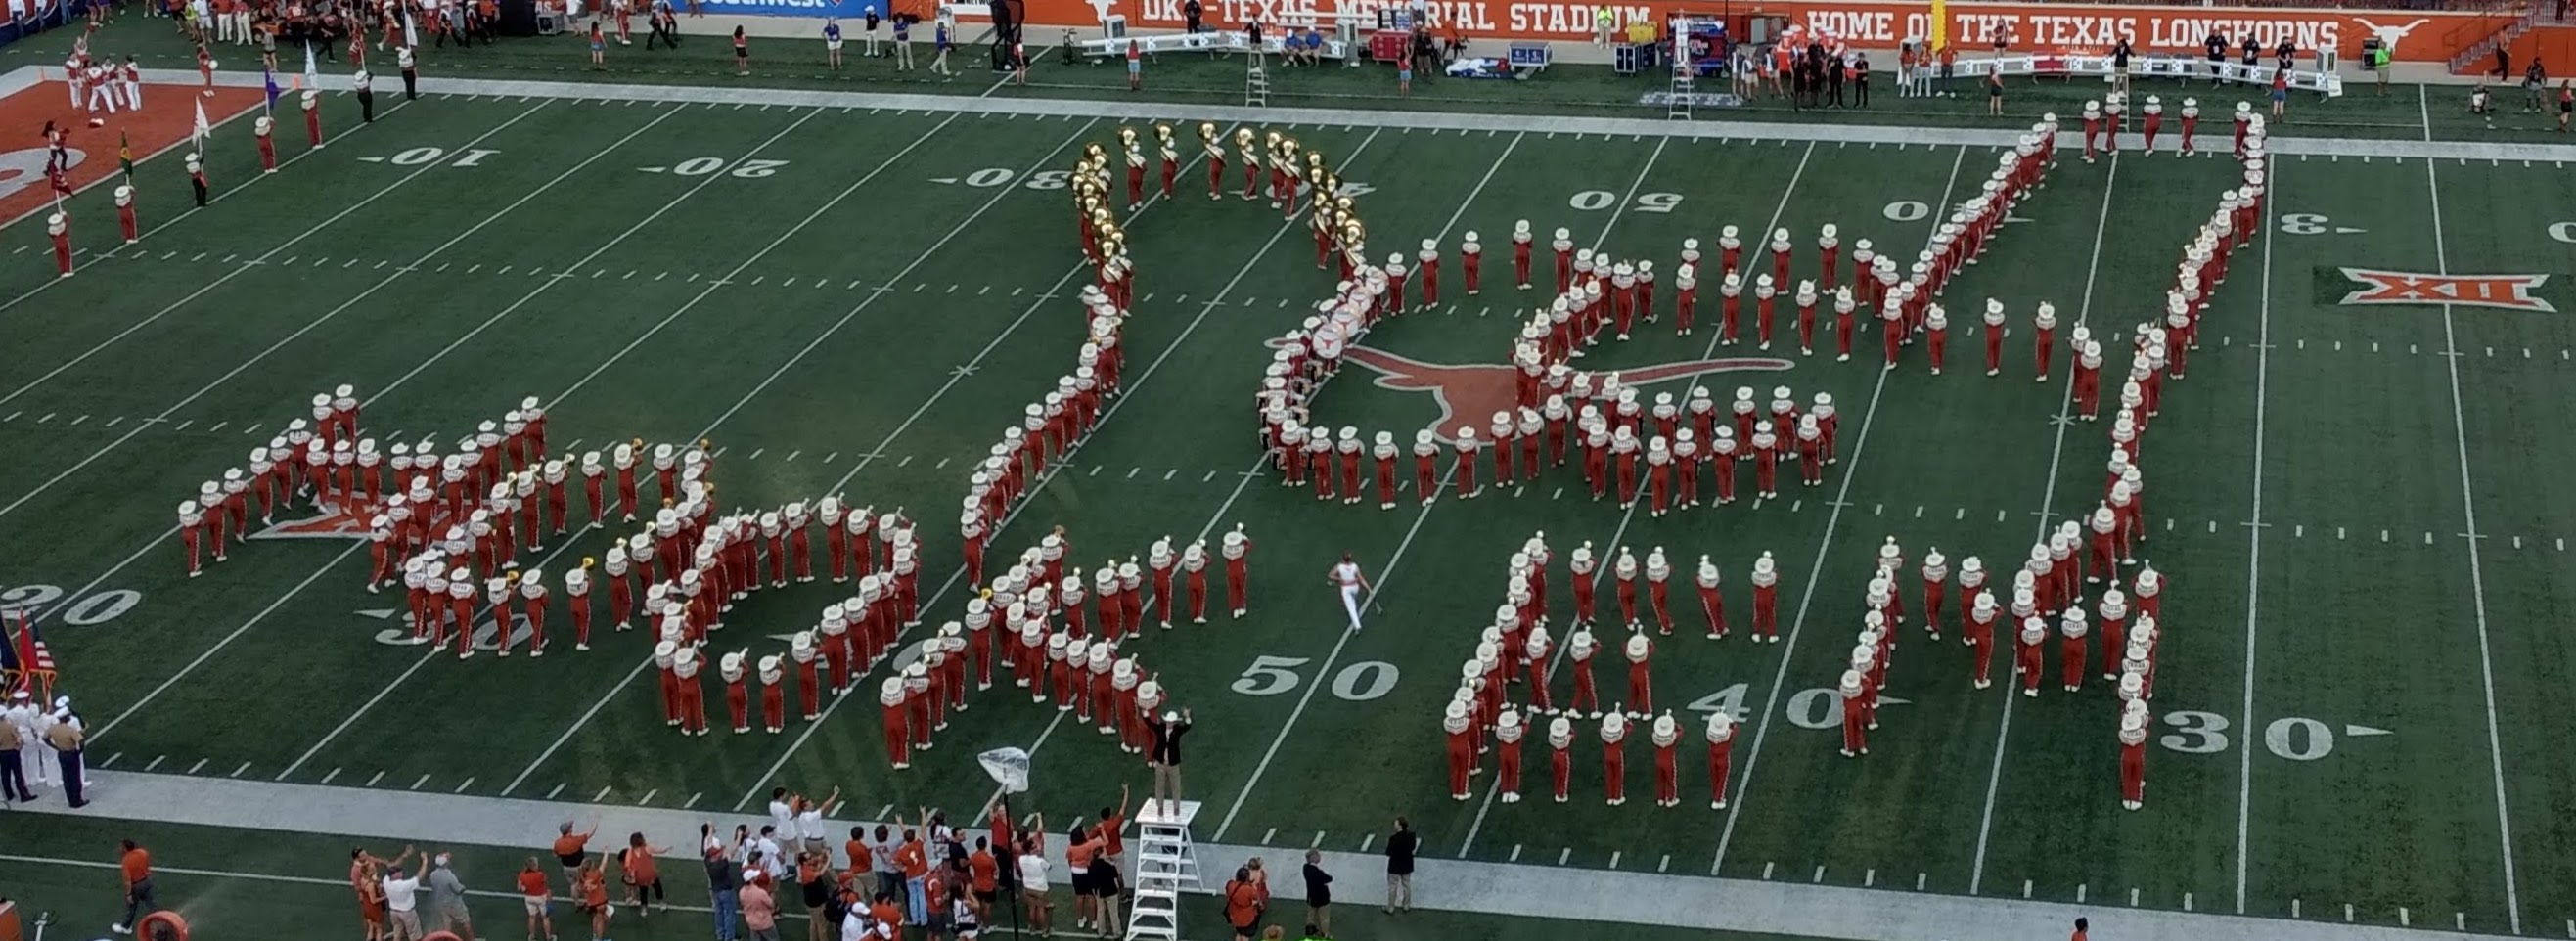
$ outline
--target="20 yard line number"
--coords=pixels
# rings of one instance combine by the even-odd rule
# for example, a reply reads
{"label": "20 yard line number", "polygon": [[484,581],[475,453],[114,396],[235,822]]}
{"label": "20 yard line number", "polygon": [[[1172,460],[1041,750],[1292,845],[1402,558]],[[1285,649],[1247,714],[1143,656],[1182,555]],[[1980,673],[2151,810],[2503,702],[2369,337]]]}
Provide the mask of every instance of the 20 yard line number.
{"label": "20 yard line number", "polygon": [[[1262,655],[1256,657],[1231,685],[1233,693],[1250,696],[1275,696],[1294,691],[1305,679],[1295,670],[1312,662],[1310,658],[1283,657]],[[1399,669],[1386,661],[1359,661],[1347,665],[1335,672],[1329,686],[1334,695],[1347,701],[1364,702],[1381,698],[1392,691],[1401,675]]]}
{"label": "20 yard line number", "polygon": [[[81,598],[62,610],[60,621],[69,626],[93,626],[111,621],[127,613],[141,602],[141,593],[128,589],[114,589]],[[25,584],[0,589],[0,613],[10,617],[1,620],[12,624],[21,612],[33,618],[67,594],[60,586],[41,584]]]}

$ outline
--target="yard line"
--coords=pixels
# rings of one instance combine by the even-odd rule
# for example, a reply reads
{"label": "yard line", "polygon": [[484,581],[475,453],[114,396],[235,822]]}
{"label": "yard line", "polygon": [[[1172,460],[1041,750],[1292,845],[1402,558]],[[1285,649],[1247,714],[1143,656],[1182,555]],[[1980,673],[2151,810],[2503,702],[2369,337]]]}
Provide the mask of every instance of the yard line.
{"label": "yard line", "polygon": [[[163,411],[157,418],[166,418],[212,392],[234,377],[250,369],[272,354],[359,304],[365,299],[403,275],[408,269],[397,271],[347,299],[319,317],[267,347]],[[607,154],[613,148],[623,144],[673,114],[677,113],[677,108],[665,111],[651,122],[622,138],[608,148],[604,148],[545,183],[531,190],[500,210],[482,218],[464,231],[446,241],[421,257],[424,262],[464,241],[503,216],[578,172]],[[0,507],[0,516],[4,516],[73,474],[93,463],[144,431],[144,427],[138,426],[62,471],[11,503]],[[156,319],[225,280],[219,280],[166,307],[145,322]],[[0,397],[0,403],[4,403],[72,365],[68,363],[12,393],[7,397]],[[445,349],[404,377],[415,374],[446,354]],[[374,394],[379,396],[402,382],[399,380]],[[90,355],[85,353],[71,362],[76,363]],[[524,117],[536,109],[532,109],[528,112],[524,112],[518,117]],[[91,352],[106,346],[103,342],[99,347],[94,347]],[[486,132],[486,137],[500,129],[496,127],[493,132]],[[163,537],[177,530],[173,527]],[[620,241],[626,236],[620,235]],[[453,344],[448,349],[453,350]]]}
{"label": "yard line", "polygon": [[[1772,717],[1780,712],[1779,698],[1817,586],[1821,579],[1842,511],[1849,505],[1850,486],[1857,475],[1847,466],[1828,514],[1828,519],[1782,654],[1763,708],[1756,721],[1753,741],[1735,785],[1736,796],[1730,804],[1710,871],[1714,875],[1720,871],[1743,807],[1749,802],[1750,789]],[[1891,370],[1882,370],[1867,403],[1852,449],[1856,468],[1866,443]],[[1937,205],[1949,206],[1967,148],[1961,145],[1954,157],[1953,167]],[[1928,228],[1936,232],[1940,221],[1927,215]],[[1932,232],[1928,230],[1924,240],[1928,248]]]}
{"label": "yard line", "polygon": [[[341,210],[288,239],[267,252],[226,272],[221,276],[100,342],[89,349],[1,397],[0,403],[11,401],[183,306],[327,227],[336,223],[441,164],[434,161],[419,168],[368,195],[350,203]],[[543,108],[541,103],[497,125],[463,146],[469,149]],[[1,306],[1,312],[62,279],[51,279]]]}
{"label": "yard line", "polygon": [[[1120,395],[1112,400],[1094,426],[1105,425],[1110,417],[1127,402],[1133,399],[1135,390],[1143,385],[1176,352],[1203,321],[1215,305],[1211,303],[1203,306],[1199,315],[1150,363],[1131,380],[1123,384]],[[846,693],[832,698],[816,721],[808,723],[783,753],[771,764],[734,805],[734,809],[739,810],[756,798],[760,791],[804,745],[847,697]],[[1078,442],[1050,469],[1028,488],[1028,498],[1022,501],[1021,510],[1033,504],[1034,496],[1064,470],[1073,466],[1072,457],[1091,439],[1087,437]],[[1294,225],[1292,221],[1284,223],[1219,292],[1220,299],[1241,281]],[[1041,295],[1021,317],[1022,322],[1048,299],[1056,295],[1066,283],[1086,269],[1084,263],[1076,263],[1057,283]],[[964,578],[965,570],[960,566],[921,607],[925,609],[934,609]],[[892,441],[890,437],[873,452],[865,456],[826,492],[838,492],[866,465],[884,451],[884,444]],[[1061,720],[1064,713],[1060,713],[1031,745],[1029,751],[1033,754]],[[1343,159],[1345,167],[1367,148],[1377,136],[1374,132]],[[1020,509],[1015,509],[994,527],[988,538],[997,537],[1002,529],[1018,518]],[[969,365],[979,361],[999,342],[998,337],[994,344],[989,344]],[[950,385],[965,377],[969,371],[961,370],[951,374]],[[927,410],[926,404],[906,420],[907,426]],[[1161,198],[1159,193],[1148,199],[1141,212],[1151,207]],[[1219,517],[1212,518],[1199,537],[1203,539]],[[1234,497],[1230,495],[1225,504],[1220,506],[1219,515],[1232,504]],[[911,632],[907,629],[898,635],[898,645]],[[1243,492],[1240,483],[1234,495]],[[1190,165],[1195,166],[1198,158],[1193,158]],[[635,671],[640,674],[642,665]],[[1248,475],[1243,482],[1249,483]]]}
{"label": "yard line", "polygon": [[[2000,685],[2004,700],[1973,861],[1969,894],[1974,895],[1980,891],[2002,767],[2009,736],[2015,699],[2021,698],[2013,688],[2009,681]],[[2106,172],[2102,204],[2075,325],[2087,325],[2112,205],[2121,153],[2114,149]],[[2054,443],[2038,511],[2036,539],[2044,540],[2054,525],[2050,517],[2055,490],[2059,481],[2067,430],[2074,422],[2062,421],[2055,424]],[[2069,368],[2061,397],[2060,416],[2072,413],[2073,370]]]}
{"label": "yard line", "polygon": [[[1773,214],[1760,231],[1768,233],[1775,229],[1808,165],[1814,149],[1811,143],[1803,152],[1790,180],[1783,188]],[[1500,777],[1489,782],[1489,788],[1455,857],[1467,858],[1499,791]],[[1631,502],[1605,545],[1615,549],[1633,521],[1637,506],[1643,500]],[[1651,157],[1646,167],[1634,181],[1619,206],[1635,205],[1636,195],[1652,168],[1654,161]],[[1600,236],[1592,240],[1594,245],[1604,241],[1621,216],[1614,213]],[[1714,354],[1720,335],[1713,333],[1710,343],[1703,355],[1703,360]],[[1596,587],[1609,573],[1610,565],[1597,568],[1593,580]],[[1550,670],[1564,658],[1566,645],[1561,645],[1552,657]],[[1525,485],[1515,490],[1515,497],[1531,489]]]}
{"label": "yard line", "polygon": [[[2253,729],[2255,666],[2260,584],[2259,563],[2261,551],[2264,443],[2269,342],[2268,338],[2273,262],[2276,253],[2277,183],[2279,163],[2268,163],[2263,191],[2274,196],[2266,201],[2264,256],[2260,284],[2255,397],[2253,421],[2251,504],[2248,530],[2249,548],[2243,694],[2240,729]],[[2251,762],[2252,750],[2248,741],[2240,750],[2240,786],[2236,843],[2236,914],[2245,914],[2247,905]],[[2297,900],[2293,899],[2293,918],[2297,917]],[[2343,538],[2343,527],[2337,527],[2338,540]]]}
{"label": "yard line", "polygon": [[[774,383],[790,369],[800,363],[824,342],[848,324],[859,314],[885,295],[878,292],[870,292],[839,319],[761,381],[718,416],[702,431],[691,438],[705,438]],[[653,663],[650,656],[642,659],[603,696],[599,698],[533,761],[502,790],[503,795],[511,793],[575,735],[612,699]],[[1010,194],[1011,189],[1001,187],[981,207],[961,221],[928,248],[915,254],[913,260],[893,276],[898,281],[923,265],[951,240],[971,225],[993,206]],[[924,414],[964,377],[956,373],[876,448],[862,458],[831,490],[836,491],[855,474],[885,452],[886,447]],[[1032,167],[1041,166],[1078,140],[1096,124],[1095,120],[1084,123],[1044,156],[1033,162]],[[770,249],[783,243],[828,208],[841,200],[837,197],[771,243]],[[845,197],[904,155],[900,152],[843,191],[840,197]],[[712,285],[662,323],[668,323],[714,291],[716,286]],[[604,363],[574,385],[576,389],[606,369],[608,364]],[[730,279],[759,259],[755,256],[726,277]],[[932,135],[926,133],[904,149],[906,153]],[[953,115],[933,129],[933,133],[958,119]],[[985,348],[987,352],[1002,341],[998,337]],[[644,339],[640,337],[625,349],[632,350]],[[1028,318],[1026,313],[1014,326]],[[807,724],[809,729],[820,722]]]}
{"label": "yard line", "polygon": [[[2498,724],[2487,607],[2484,595],[2483,572],[2458,363],[2460,355],[2452,304],[2442,305],[2446,352],[2444,359],[2451,392],[2466,532],[2466,551],[2470,569],[2486,726],[2494,785],[2510,927],[2514,934],[2521,934],[2520,907]],[[2448,274],[2437,173],[2432,160],[2425,161],[2438,273]]]}

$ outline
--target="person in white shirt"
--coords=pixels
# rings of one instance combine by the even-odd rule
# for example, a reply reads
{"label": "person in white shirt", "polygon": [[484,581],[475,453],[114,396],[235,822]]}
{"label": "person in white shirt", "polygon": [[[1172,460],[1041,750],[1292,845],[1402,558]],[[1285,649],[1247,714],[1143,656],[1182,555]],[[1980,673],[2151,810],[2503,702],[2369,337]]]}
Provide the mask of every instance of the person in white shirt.
{"label": "person in white shirt", "polygon": [[[1051,907],[1049,873],[1049,864],[1042,844],[1033,838],[1025,840],[1016,858],[1016,872],[1024,909],[1029,913],[1032,929],[1042,934],[1051,934]],[[1043,817],[1039,815],[1033,825],[1035,833],[1043,833]]]}
{"label": "person in white shirt", "polygon": [[779,833],[793,835],[796,831],[796,819],[795,806],[797,798],[784,787],[775,787],[767,806],[767,813],[772,825]]}
{"label": "person in white shirt", "polygon": [[840,801],[840,790],[836,788],[819,803],[804,800],[801,796],[797,798],[793,830],[801,841],[803,851],[830,854],[830,848],[824,821],[825,817]]}
{"label": "person in white shirt", "polygon": [[419,878],[407,876],[401,865],[402,860],[411,854],[408,848],[404,854],[388,865],[382,884],[383,896],[391,929],[388,941],[416,941],[424,936],[417,911],[417,897],[421,884]]}
{"label": "person in white shirt", "polygon": [[1327,580],[1339,587],[1343,605],[1349,617],[1349,629],[1354,632],[1361,631],[1363,626],[1360,614],[1360,593],[1365,590],[1373,590],[1351,554],[1346,553],[1342,561],[1330,570]]}

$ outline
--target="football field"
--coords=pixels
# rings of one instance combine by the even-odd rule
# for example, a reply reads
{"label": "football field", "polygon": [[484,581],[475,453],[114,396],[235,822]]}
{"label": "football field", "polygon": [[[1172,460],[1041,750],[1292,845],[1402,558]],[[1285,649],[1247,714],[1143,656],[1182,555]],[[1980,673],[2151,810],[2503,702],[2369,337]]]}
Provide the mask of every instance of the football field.
{"label": "football field", "polygon": [[[2116,341],[2160,310],[2184,245],[2242,173],[2218,129],[2200,155],[2062,156],[1954,288],[1947,369],[1935,376],[1920,342],[1883,370],[1874,326],[1837,362],[1828,312],[1813,356],[1799,349],[1787,298],[1770,348],[1721,343],[1711,278],[1693,336],[1675,336],[1668,277],[1658,320],[1578,361],[1589,371],[1678,366],[1644,393],[1785,388],[1838,403],[1840,456],[1819,485],[1664,514],[1593,498],[1574,462],[1474,498],[1418,500],[1407,472],[1395,508],[1318,500],[1262,458],[1252,403],[1270,347],[1334,291],[1302,218],[1204,189],[1204,166],[1185,151],[1178,192],[1121,215],[1139,269],[1122,388],[1099,425],[991,538],[993,569],[1060,525],[1083,569],[1242,528],[1253,539],[1250,614],[1148,631],[1125,647],[1196,717],[1186,778],[1208,844],[1364,852],[1409,814],[1433,859],[1875,890],[1893,906],[1910,894],[2576,938],[2576,834],[2561,822],[2575,768],[2551,708],[2576,666],[2558,620],[2576,601],[2565,548],[2576,518],[2550,480],[2576,453],[2559,411],[2576,391],[2566,272],[2576,240],[2567,146],[2277,137],[2264,216],[2201,320],[2201,344],[2143,440],[2149,562],[2167,578],[2144,809],[2120,808],[2114,690],[1973,688],[1953,601],[1942,643],[1908,623],[1868,756],[1844,759],[1834,695],[1881,542],[2010,570],[2038,535],[2100,499],[2110,424],[2070,419],[2064,328],[2049,374],[2034,367],[2034,307]],[[831,496],[920,524],[925,634],[971,598],[953,519],[970,467],[1073,363],[1088,282],[1065,180],[1083,147],[1156,120],[1286,133],[1339,169],[1381,256],[1434,239],[1444,263],[1441,304],[1383,323],[1315,402],[1315,424],[1377,432],[1471,423],[1527,312],[1551,299],[1547,232],[1672,271],[1686,239],[1787,229],[1796,278],[1816,277],[1821,226],[1908,261],[2005,153],[2005,132],[1870,125],[1718,124],[1364,111],[1273,111],[1031,98],[567,85],[462,80],[308,153],[257,186],[245,131],[213,145],[221,203],[183,216],[176,170],[146,165],[146,236],[120,246],[104,187],[76,196],[80,273],[57,280],[41,219],[14,224],[0,253],[0,318],[11,340],[0,415],[0,543],[15,547],[0,607],[33,611],[90,728],[102,816],[162,819],[115,800],[124,773],[382,792],[386,799],[501,798],[755,817],[771,786],[844,792],[846,819],[976,810],[992,791],[975,754],[1008,745],[1033,753],[1032,805],[1060,825],[1147,778],[1108,736],[1001,681],[899,772],[888,767],[871,674],[815,721],[732,735],[712,683],[715,734],[687,738],[664,726],[646,631],[609,632],[571,651],[559,575],[645,524],[588,521],[576,473],[572,531],[521,551],[558,591],[546,657],[468,658],[411,644],[401,592],[369,594],[363,522],[298,501],[191,579],[170,511],[344,382],[362,398],[365,436],[444,449],[533,395],[560,456],[626,443],[707,443],[726,510]],[[1533,741],[1521,802],[1449,797],[1439,711],[1501,597],[1506,556],[1539,532],[1553,548],[1551,630],[1571,629],[1564,552],[1662,549],[1675,563],[1674,634],[1654,637],[1652,710],[1683,719],[1681,807],[1654,807],[1649,745],[1632,742],[1625,806],[1605,806],[1599,739],[1580,722],[1570,803],[1549,801],[1544,746]],[[825,579],[760,590],[735,607],[707,650],[772,656],[853,590]],[[1740,721],[1728,808],[1712,809],[1697,728],[1719,709]],[[1778,561],[1781,642],[1747,642],[1752,561]],[[1324,571],[1347,551],[1371,576],[1367,630],[1350,632]],[[1703,555],[1721,569],[1733,635],[1704,639],[1689,573]],[[1520,219],[1540,233],[1538,285],[1512,285],[1507,234]],[[1978,312],[1993,297],[2010,311],[2000,376],[1985,376]],[[1454,258],[1467,231],[1487,247],[1480,293],[1464,293]],[[15,865],[98,850],[47,836]],[[1628,700],[1615,652],[1597,662],[1604,699]],[[1564,898],[1563,918],[1616,917]],[[1795,918],[1744,929],[1815,933]]]}

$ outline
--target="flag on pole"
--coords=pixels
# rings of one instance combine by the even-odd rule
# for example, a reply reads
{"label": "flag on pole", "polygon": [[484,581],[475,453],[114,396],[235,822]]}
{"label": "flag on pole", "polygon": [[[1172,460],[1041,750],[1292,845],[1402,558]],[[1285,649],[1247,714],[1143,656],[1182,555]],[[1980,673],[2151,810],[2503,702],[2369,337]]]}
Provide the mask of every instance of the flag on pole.
{"label": "flag on pole", "polygon": [[203,141],[210,136],[211,126],[201,101],[196,103],[191,139],[198,149],[202,150]]}
{"label": "flag on pole", "polygon": [[133,155],[129,137],[126,132],[120,131],[120,138],[119,157],[121,172],[130,186],[134,171]]}
{"label": "flag on pole", "polygon": [[1931,30],[1930,37],[1932,51],[1936,52],[1947,47],[1949,43],[1947,5],[1945,0],[1931,0],[1929,16]]}
{"label": "flag on pole", "polygon": [[24,674],[24,666],[18,654],[16,639],[10,632],[0,629],[0,693],[4,693],[14,688],[17,682]]}
{"label": "flag on pole", "polygon": [[263,68],[266,107],[273,109],[281,95],[282,91],[276,80],[276,76],[273,70]]}
{"label": "flag on pole", "polygon": [[418,47],[418,34],[416,22],[407,7],[402,17],[402,23],[404,31],[404,45],[410,47]]}
{"label": "flag on pole", "polygon": [[302,87],[307,89],[319,90],[319,74],[313,46],[309,41],[305,46],[305,66],[302,81]]}

